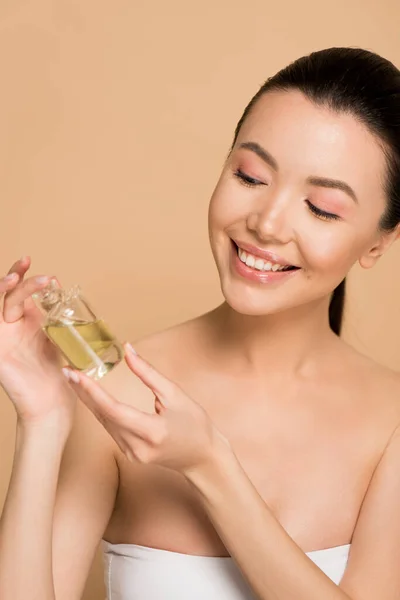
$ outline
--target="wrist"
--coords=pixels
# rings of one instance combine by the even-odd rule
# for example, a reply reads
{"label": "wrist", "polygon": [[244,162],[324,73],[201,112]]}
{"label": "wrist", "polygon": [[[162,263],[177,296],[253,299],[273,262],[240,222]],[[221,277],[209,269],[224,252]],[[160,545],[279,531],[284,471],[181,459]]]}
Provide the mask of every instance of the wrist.
{"label": "wrist", "polygon": [[18,415],[17,418],[17,437],[20,441],[39,439],[47,440],[48,444],[57,444],[64,445],[68,438],[72,428],[73,420],[70,414],[65,414],[65,409],[57,408],[47,414],[33,418],[24,418]]}
{"label": "wrist", "polygon": [[215,445],[213,450],[205,461],[187,470],[184,475],[188,482],[200,493],[205,496],[213,493],[223,481],[229,473],[233,471],[239,464],[235,455],[227,440],[221,439]]}

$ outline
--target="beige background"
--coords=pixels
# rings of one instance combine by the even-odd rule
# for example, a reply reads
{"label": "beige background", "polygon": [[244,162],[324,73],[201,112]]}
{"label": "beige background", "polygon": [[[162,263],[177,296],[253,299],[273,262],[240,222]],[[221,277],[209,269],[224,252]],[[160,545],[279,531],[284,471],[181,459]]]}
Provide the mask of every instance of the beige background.
{"label": "beige background", "polygon": [[[146,2],[90,0],[0,0],[0,170],[1,242],[0,273],[22,254],[32,255],[34,273],[57,274],[64,285],[80,282],[90,300],[121,338],[136,338],[212,308],[221,297],[207,236],[207,205],[238,120],[246,103],[268,76],[301,55],[329,46],[360,46],[379,52],[400,66],[399,0],[358,0],[270,2],[263,0],[204,0],[196,3],[184,0]],[[400,321],[399,244],[370,272],[353,271],[345,336],[360,349],[397,370],[400,365]],[[6,493],[13,457],[15,420],[13,407],[4,394],[0,398],[0,507]],[[101,558],[99,553],[87,585],[85,600],[104,598]]]}

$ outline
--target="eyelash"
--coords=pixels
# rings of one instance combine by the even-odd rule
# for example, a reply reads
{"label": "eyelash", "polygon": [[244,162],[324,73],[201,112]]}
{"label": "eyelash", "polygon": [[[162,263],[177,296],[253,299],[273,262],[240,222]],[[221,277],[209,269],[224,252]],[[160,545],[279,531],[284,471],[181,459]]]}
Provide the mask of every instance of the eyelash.
{"label": "eyelash", "polygon": [[253,187],[259,185],[265,185],[264,183],[249,176],[244,173],[239,169],[237,169],[234,173],[235,177],[239,180],[241,184],[249,187]]}
{"label": "eyelash", "polygon": [[[305,201],[309,209],[316,217],[326,221],[340,220],[340,217],[338,215],[324,211],[320,209],[314,205],[307,199]],[[254,187],[258,185],[266,185],[264,183],[249,176],[244,173],[239,169],[234,172],[234,176],[239,180],[242,185],[249,187]]]}
{"label": "eyelash", "polygon": [[317,216],[319,218],[329,221],[340,220],[340,218],[338,215],[324,211],[323,211],[314,205],[307,199],[305,201],[309,208],[311,212]]}

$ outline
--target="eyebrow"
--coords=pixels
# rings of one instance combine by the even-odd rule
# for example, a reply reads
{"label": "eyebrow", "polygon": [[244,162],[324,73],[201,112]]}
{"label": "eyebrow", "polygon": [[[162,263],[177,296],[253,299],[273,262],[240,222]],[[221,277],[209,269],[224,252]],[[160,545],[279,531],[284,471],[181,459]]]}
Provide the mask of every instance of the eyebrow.
{"label": "eyebrow", "polygon": [[[358,198],[351,186],[344,181],[328,178],[316,176],[309,176],[306,181],[308,184],[320,187],[336,189],[342,191],[351,197],[356,204],[360,204]],[[239,148],[243,148],[252,151],[271,167],[274,171],[278,172],[279,170],[278,164],[274,157],[256,142],[244,142],[240,144]]]}

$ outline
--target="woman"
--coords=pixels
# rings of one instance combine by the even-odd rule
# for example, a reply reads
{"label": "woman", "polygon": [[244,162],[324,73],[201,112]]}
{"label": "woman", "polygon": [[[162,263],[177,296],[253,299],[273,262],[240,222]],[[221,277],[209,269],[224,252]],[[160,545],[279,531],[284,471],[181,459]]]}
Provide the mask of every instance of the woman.
{"label": "woman", "polygon": [[17,262],[0,285],[5,296],[0,334],[0,379],[16,409],[18,417],[15,460],[0,530],[0,599],[68,600],[80,598],[98,544],[102,539],[105,561],[105,579],[109,600],[246,600],[257,597],[263,600],[394,600],[400,596],[400,507],[400,383],[398,375],[355,351],[340,339],[346,275],[354,263],[370,269],[398,237],[400,217],[400,73],[389,61],[362,49],[330,48],[299,59],[266,82],[248,105],[236,129],[234,142],[210,203],[209,222],[210,240],[226,301],[209,313],[136,343],[126,354],[127,369],[118,366],[100,385],[71,369],[60,370],[56,354],[39,329],[40,319],[29,296],[47,284],[49,277],[25,279],[30,259]]}

